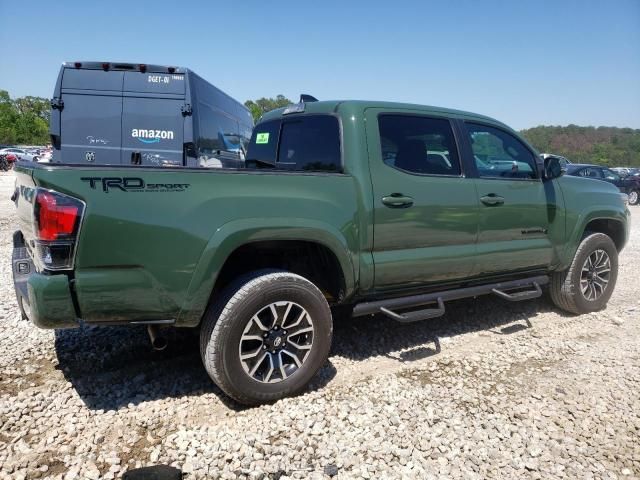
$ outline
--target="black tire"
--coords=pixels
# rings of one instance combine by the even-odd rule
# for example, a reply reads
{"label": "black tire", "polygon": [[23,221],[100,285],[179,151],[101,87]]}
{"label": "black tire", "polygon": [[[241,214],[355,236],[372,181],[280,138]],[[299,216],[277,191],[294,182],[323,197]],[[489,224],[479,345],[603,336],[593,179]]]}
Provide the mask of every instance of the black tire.
{"label": "black tire", "polygon": [[636,205],[639,203],[640,199],[640,191],[636,190],[632,190],[628,195],[629,201],[629,205]]}
{"label": "black tire", "polygon": [[[594,233],[586,236],[579,245],[571,265],[567,270],[554,273],[551,278],[550,287],[551,298],[555,305],[568,312],[578,314],[587,313],[604,309],[614,290],[618,272],[618,253],[615,245],[610,237],[601,233]],[[598,250],[603,250],[608,255],[610,262],[610,271],[606,287],[598,297],[593,299],[588,299],[583,292],[580,284],[584,266],[588,258]]]}
{"label": "black tire", "polygon": [[[260,270],[240,278],[223,291],[208,308],[202,322],[200,338],[200,351],[202,360],[210,377],[226,394],[238,402],[247,405],[257,405],[300,393],[327,360],[332,340],[332,317],[326,299],[315,285],[299,275],[284,271]],[[240,356],[240,342],[246,327],[261,310],[277,302],[291,302],[307,311],[313,327],[311,346],[299,367],[288,378],[283,377],[275,383],[267,383],[255,379],[246,371]]]}
{"label": "black tire", "polygon": [[35,162],[39,162],[39,157],[36,156],[35,158],[34,156],[32,161]]}

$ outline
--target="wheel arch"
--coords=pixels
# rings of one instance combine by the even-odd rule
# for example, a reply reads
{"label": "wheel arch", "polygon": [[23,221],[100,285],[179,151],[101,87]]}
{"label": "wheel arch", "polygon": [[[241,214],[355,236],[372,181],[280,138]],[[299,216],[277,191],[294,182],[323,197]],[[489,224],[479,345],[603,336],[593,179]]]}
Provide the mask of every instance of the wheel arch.
{"label": "wheel arch", "polygon": [[610,218],[596,218],[589,221],[585,226],[583,230],[582,238],[591,233],[602,233],[610,237],[614,243],[619,253],[622,250],[626,242],[626,230],[624,224],[618,220]]}
{"label": "wheel arch", "polygon": [[595,209],[579,217],[575,223],[567,242],[564,259],[558,270],[562,270],[569,267],[578,248],[585,235],[589,233],[603,233],[611,238],[619,253],[624,247],[628,238],[628,225],[629,219],[627,213],[617,211]]}
{"label": "wheel arch", "polygon": [[[223,288],[236,275],[263,268],[289,269],[294,272],[320,282],[319,288],[331,299],[338,303],[352,297],[356,289],[357,255],[342,232],[329,224],[305,219],[265,218],[261,219],[244,219],[230,222],[217,229],[205,248],[196,266],[177,324],[184,326],[197,326],[212,296]],[[329,281],[323,281],[321,275],[311,275],[303,268],[291,268],[292,263],[296,267],[295,255],[302,252],[312,256],[311,266],[317,266],[317,258],[322,259],[329,272]]]}

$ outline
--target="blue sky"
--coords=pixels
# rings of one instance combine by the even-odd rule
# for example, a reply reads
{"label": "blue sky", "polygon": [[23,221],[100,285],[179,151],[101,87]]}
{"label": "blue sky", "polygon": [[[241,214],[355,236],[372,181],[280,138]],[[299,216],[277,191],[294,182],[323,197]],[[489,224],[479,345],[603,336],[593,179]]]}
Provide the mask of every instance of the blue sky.
{"label": "blue sky", "polygon": [[301,91],[325,100],[349,98],[402,101],[463,109],[492,116],[518,129],[544,124],[602,125],[640,128],[640,0],[580,1],[567,0],[477,1],[466,0],[358,2],[325,0],[313,2],[243,1],[223,3],[212,1],[63,1],[55,2],[0,0],[0,60],[0,89],[7,89],[12,96],[34,95],[50,97],[60,63],[66,60],[126,61],[187,66],[240,101],[281,93],[296,101]]}

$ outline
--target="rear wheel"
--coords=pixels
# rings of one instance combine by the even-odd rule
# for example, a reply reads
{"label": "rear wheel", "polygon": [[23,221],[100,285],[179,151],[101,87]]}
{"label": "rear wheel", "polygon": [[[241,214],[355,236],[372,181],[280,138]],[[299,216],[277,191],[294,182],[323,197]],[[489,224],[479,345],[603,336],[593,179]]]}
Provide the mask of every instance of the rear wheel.
{"label": "rear wheel", "polygon": [[571,265],[567,270],[553,274],[551,278],[550,291],[553,302],[560,308],[569,312],[579,314],[601,310],[605,307],[613,292],[617,278],[618,268],[618,254],[614,243],[607,235],[600,233],[595,233],[587,236],[583,239],[577,250]]}
{"label": "rear wheel", "polygon": [[258,271],[238,280],[221,294],[219,300],[210,306],[203,320],[200,341],[201,356],[206,369],[213,381],[228,395],[243,404],[257,404],[275,400],[301,392],[327,359],[331,343],[332,329],[331,313],[325,298],[316,286],[301,276],[286,271]]}

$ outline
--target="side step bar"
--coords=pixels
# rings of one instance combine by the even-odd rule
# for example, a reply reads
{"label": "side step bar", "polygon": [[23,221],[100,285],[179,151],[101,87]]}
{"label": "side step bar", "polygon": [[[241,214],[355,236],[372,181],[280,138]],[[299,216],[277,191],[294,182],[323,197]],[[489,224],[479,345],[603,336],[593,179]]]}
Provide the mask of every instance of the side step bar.
{"label": "side step bar", "polygon": [[428,319],[439,317],[445,314],[445,309],[443,301],[441,297],[437,298],[438,307],[419,310],[402,314],[397,313],[384,307],[380,307],[380,311],[389,317],[401,323],[411,323]]}
{"label": "side step bar", "polygon": [[[540,286],[547,284],[550,279],[546,276],[537,276],[517,280],[469,287],[398,298],[362,303],[355,305],[352,316],[356,317],[382,313],[395,320],[402,323],[409,323],[438,317],[444,315],[445,311],[444,302],[488,294],[494,294],[509,301],[521,301],[540,297],[542,293]],[[394,311],[400,309],[409,309],[429,304],[437,302],[437,308],[428,308],[400,314]],[[533,289],[513,293],[509,293],[510,290],[518,290],[529,287]]]}

